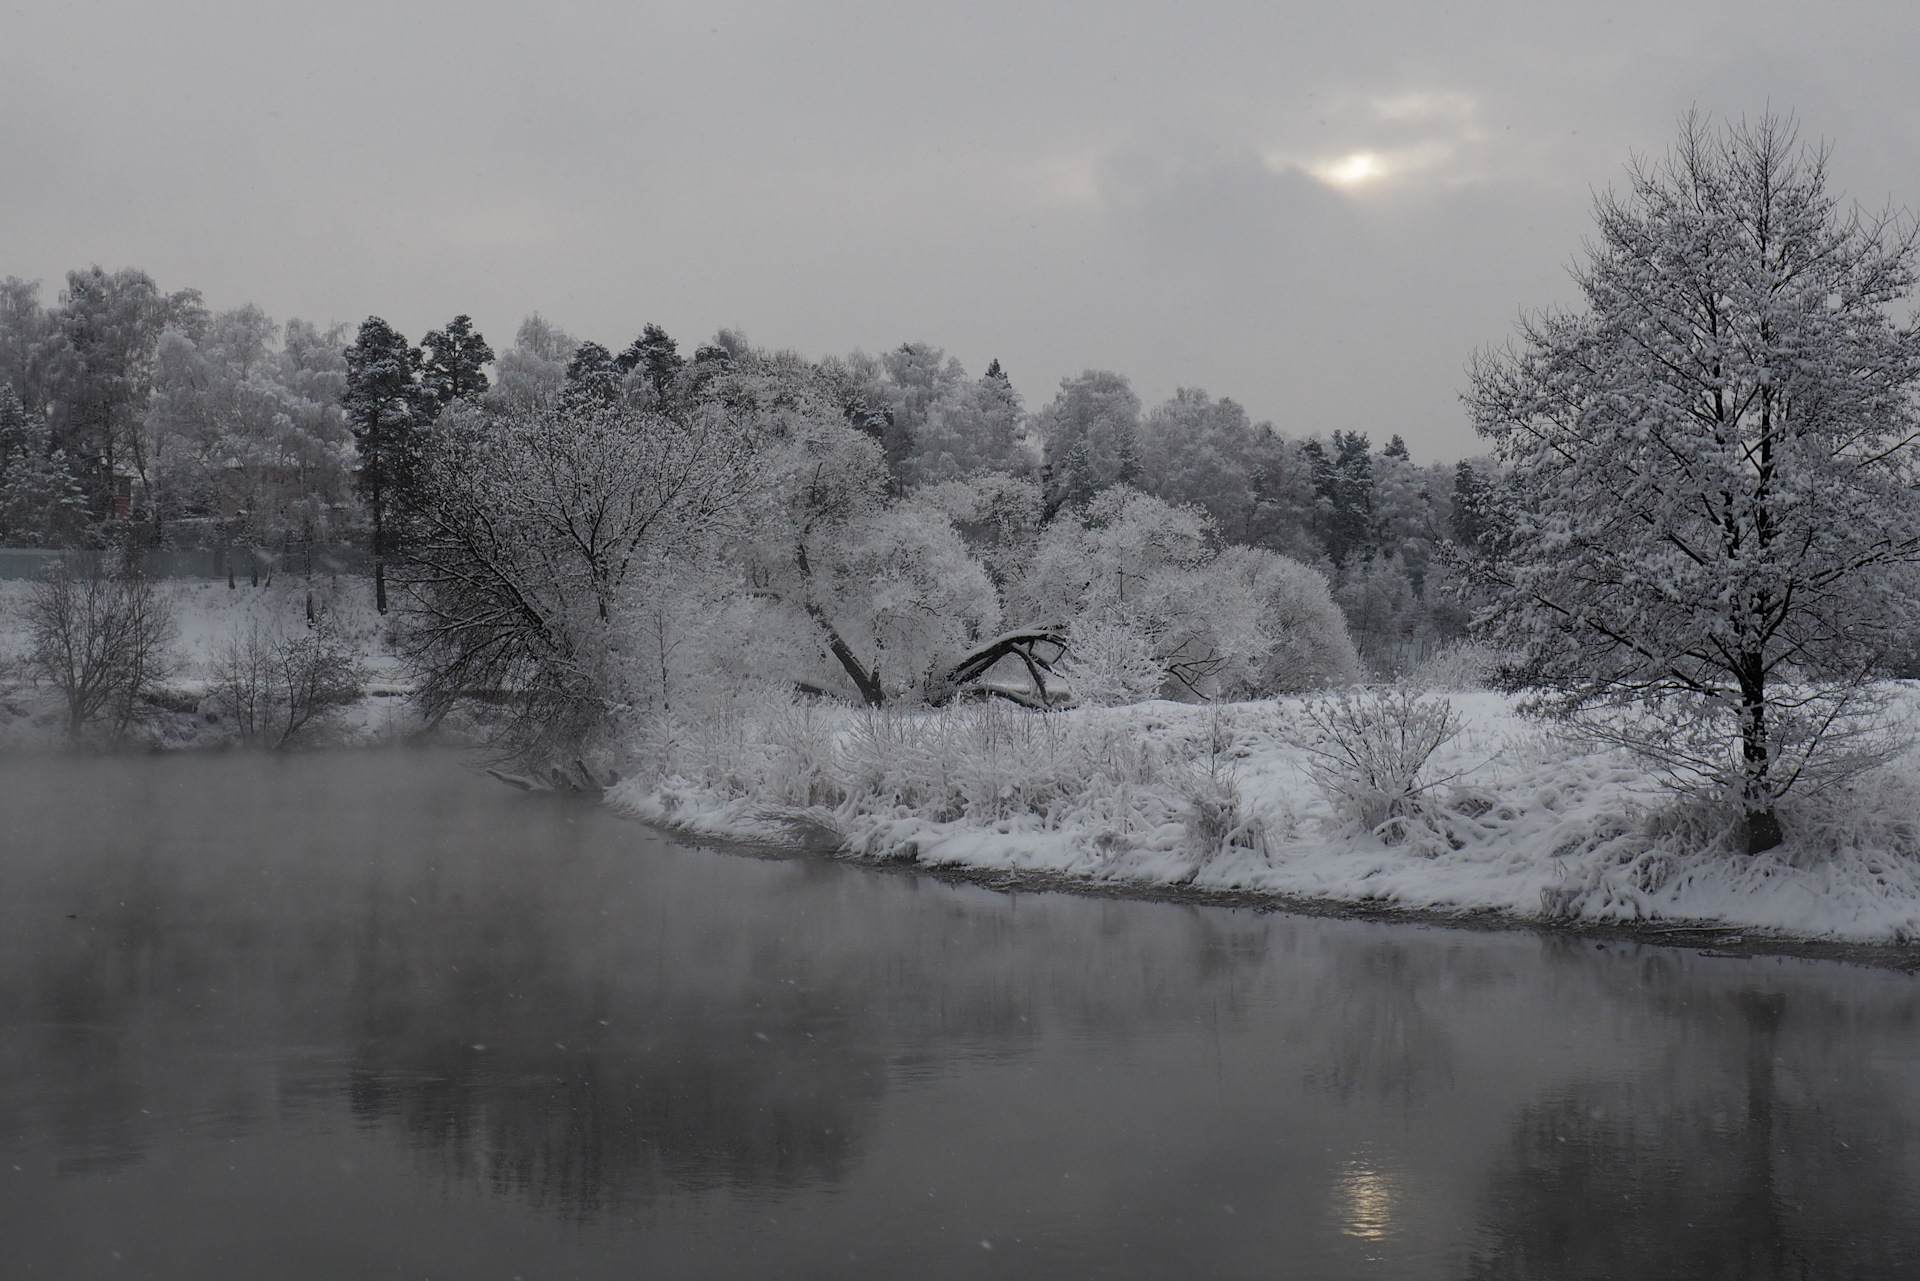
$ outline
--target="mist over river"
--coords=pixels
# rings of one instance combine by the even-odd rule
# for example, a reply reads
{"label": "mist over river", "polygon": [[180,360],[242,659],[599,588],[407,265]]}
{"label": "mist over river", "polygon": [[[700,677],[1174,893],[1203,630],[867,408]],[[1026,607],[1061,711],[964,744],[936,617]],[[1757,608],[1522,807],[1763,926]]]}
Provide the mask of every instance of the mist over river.
{"label": "mist over river", "polygon": [[442,750],[283,755],[228,753],[0,760],[0,1233],[8,1276],[214,1278],[991,1277],[1899,1277],[1920,1272],[1920,989],[1898,972],[1515,932],[1476,932],[1053,894],[1015,894],[813,859],[764,860],[680,846],[586,801],[511,792]]}

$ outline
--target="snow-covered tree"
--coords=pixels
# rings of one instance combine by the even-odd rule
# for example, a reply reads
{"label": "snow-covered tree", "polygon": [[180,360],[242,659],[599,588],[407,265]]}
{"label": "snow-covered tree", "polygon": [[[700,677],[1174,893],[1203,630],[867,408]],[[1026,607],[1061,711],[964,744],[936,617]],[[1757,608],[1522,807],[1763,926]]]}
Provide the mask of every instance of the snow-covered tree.
{"label": "snow-covered tree", "polygon": [[68,273],[60,304],[53,312],[44,365],[54,445],[65,453],[70,471],[85,492],[94,517],[105,520],[113,515],[116,490],[123,477],[134,477],[150,488],[152,478],[142,430],[160,338],[169,329],[195,330],[205,315],[198,292],[190,289],[164,295],[147,273],[131,268],[109,273],[98,267]]}
{"label": "snow-covered tree", "polygon": [[41,414],[24,406],[10,383],[0,383],[0,542],[10,546],[57,547],[70,545],[78,539],[87,521],[84,495],[68,471],[64,454],[53,449],[50,430]]}
{"label": "snow-covered tree", "polygon": [[1230,541],[1248,543],[1255,501],[1253,482],[1265,458],[1261,447],[1272,434],[1270,425],[1251,423],[1244,409],[1230,398],[1215,400],[1201,389],[1183,388],[1144,417],[1138,431],[1139,487],[1169,502],[1197,504],[1207,509]]}
{"label": "snow-covered tree", "polygon": [[1349,684],[1365,675],[1341,612],[1332,597],[1326,579],[1313,568],[1264,548],[1226,547],[1208,567],[1207,578],[1218,585],[1209,593],[1222,603],[1218,616],[1225,618],[1251,607],[1242,633],[1231,646],[1215,643],[1227,658],[1213,677],[1221,696],[1242,698],[1263,697]]}
{"label": "snow-covered tree", "polygon": [[541,764],[590,747],[640,701],[635,688],[650,683],[659,655],[650,651],[645,614],[650,587],[672,578],[678,566],[705,556],[736,516],[747,491],[749,441],[722,413],[668,415],[588,404],[499,414],[462,402],[447,410],[427,452],[415,544],[403,574],[402,649],[421,677],[418,698],[429,715],[440,716],[474,693],[512,695],[497,745]]}
{"label": "snow-covered tree", "polygon": [[495,360],[495,380],[486,397],[488,405],[504,411],[528,411],[555,407],[566,385],[566,370],[579,341],[536,313],[523,320],[516,333],[513,345]]}
{"label": "snow-covered tree", "polygon": [[678,354],[678,344],[661,326],[649,323],[644,326],[642,332],[617,359],[622,368],[643,378],[656,400],[665,401],[686,361]]}
{"label": "snow-covered tree", "polygon": [[474,329],[469,315],[457,315],[444,329],[430,331],[422,341],[421,381],[424,391],[443,407],[458,399],[479,399],[489,388],[490,382],[484,368],[494,360],[495,354],[482,335]]}
{"label": "snow-covered tree", "polygon": [[1089,370],[1076,377],[1063,379],[1057,396],[1037,414],[1036,429],[1043,444],[1049,514],[1065,506],[1083,503],[1111,485],[1136,483],[1140,475],[1138,443],[1141,403],[1125,377],[1115,372]]}
{"label": "snow-covered tree", "polygon": [[[1470,405],[1478,428],[1491,438],[1515,499],[1498,604],[1483,621],[1494,642],[1524,656],[1515,678],[1550,691],[1565,710],[1636,707],[1659,719],[1636,743],[1669,764],[1718,776],[1740,803],[1746,849],[1760,852],[1782,840],[1775,802],[1821,762],[1823,740],[1847,725],[1851,701],[1916,613],[1914,598],[1894,588],[1891,569],[1920,556],[1920,514],[1914,498],[1920,335],[1892,315],[1915,285],[1916,238],[1891,220],[1845,211],[1827,189],[1826,151],[1799,144],[1791,122],[1772,117],[1718,128],[1692,116],[1663,160],[1633,165],[1626,191],[1597,198],[1598,239],[1576,274],[1586,306],[1524,321],[1518,345],[1475,359]],[[1707,757],[1674,746],[1702,740],[1718,744]]]}
{"label": "snow-covered tree", "polygon": [[1361,432],[1337,431],[1332,434],[1331,451],[1317,439],[1306,441],[1300,452],[1309,471],[1316,498],[1314,525],[1326,552],[1336,567],[1344,566],[1350,557],[1369,555],[1378,543],[1374,509],[1374,462],[1368,437]]}
{"label": "snow-covered tree", "polygon": [[171,329],[161,338],[145,426],[154,524],[186,518],[209,518],[228,523],[250,541],[311,546],[331,540],[333,519],[349,502],[353,442],[341,403],[346,378],[341,328],[323,333],[307,322],[291,321],[284,331],[256,307],[246,306],[212,316],[192,334]]}
{"label": "snow-covered tree", "polygon": [[952,524],[998,587],[1006,589],[1018,580],[1030,560],[1041,531],[1044,497],[1038,481],[1003,473],[990,471],[964,478],[929,485],[915,491],[912,498],[918,505],[940,511]]}
{"label": "snow-covered tree", "polygon": [[44,417],[47,411],[46,370],[55,320],[39,302],[39,282],[10,276],[0,280],[0,384],[10,384],[25,408]]}
{"label": "snow-covered tree", "polygon": [[788,670],[794,682],[877,706],[924,692],[927,678],[998,624],[999,603],[992,581],[940,508],[916,503],[904,506],[889,501],[891,479],[880,442],[846,422],[837,377],[791,356],[742,350],[703,390],[750,430],[757,444],[757,498],[737,555],[759,617],[752,630],[779,636],[765,660]]}
{"label": "snow-covered tree", "polygon": [[957,377],[945,383],[917,421],[910,455],[900,469],[909,487],[964,479],[984,474],[1018,475],[1034,470],[1036,460],[1026,441],[1020,399],[1002,372],[973,380],[966,379],[955,362],[949,362]]}
{"label": "snow-covered tree", "polygon": [[1221,548],[1214,521],[1199,507],[1171,505],[1125,486],[1105,490],[1079,512],[1065,512],[1048,527],[1011,597],[1010,609],[1021,621],[1065,626],[1075,647],[1085,635],[1091,648],[1076,661],[1104,688],[1137,667],[1137,652],[1145,652],[1156,666],[1158,691],[1169,697],[1250,697],[1350,680],[1360,672],[1351,642],[1323,578],[1313,570],[1265,549]]}

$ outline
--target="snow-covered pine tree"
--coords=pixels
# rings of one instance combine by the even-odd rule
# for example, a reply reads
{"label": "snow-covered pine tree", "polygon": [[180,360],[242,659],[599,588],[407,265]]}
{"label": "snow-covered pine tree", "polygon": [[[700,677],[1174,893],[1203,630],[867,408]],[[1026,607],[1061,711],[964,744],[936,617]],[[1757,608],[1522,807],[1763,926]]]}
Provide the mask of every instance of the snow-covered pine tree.
{"label": "snow-covered pine tree", "polygon": [[434,411],[418,380],[422,353],[382,319],[372,315],[360,326],[356,340],[346,351],[347,376],[343,402],[360,456],[359,487],[372,519],[377,610],[384,615],[388,608],[385,568],[394,525],[415,503],[420,485],[425,428]]}
{"label": "snow-covered pine tree", "polygon": [[661,326],[649,323],[643,327],[643,331],[618,358],[617,362],[626,370],[639,370],[653,390],[656,397],[664,400],[686,361],[678,353],[678,344]]}
{"label": "snow-covered pine tree", "polygon": [[1782,841],[1775,803],[1797,782],[1844,763],[1843,731],[1890,639],[1913,620],[1916,603],[1893,588],[1891,570],[1920,556],[1920,516],[1914,494],[1920,335],[1890,315],[1915,285],[1916,237],[1910,225],[1843,210],[1827,189],[1826,150],[1800,144],[1790,119],[1720,126],[1690,115],[1665,159],[1632,165],[1627,190],[1596,199],[1599,239],[1576,274],[1586,307],[1524,320],[1518,345],[1475,358],[1468,404],[1508,475],[1515,515],[1495,604],[1481,620],[1497,644],[1523,656],[1511,675],[1568,712],[1611,710],[1607,723],[1644,725],[1626,739],[1663,765],[1726,785],[1741,807],[1745,848],[1757,853]]}
{"label": "snow-covered pine tree", "polygon": [[69,472],[64,455],[51,451],[49,428],[41,415],[23,406],[11,383],[0,382],[0,545],[60,547],[77,538],[86,523],[85,496]]}
{"label": "snow-covered pine tree", "polygon": [[422,341],[421,384],[426,391],[442,408],[458,399],[478,400],[489,388],[490,381],[484,369],[495,357],[494,351],[472,324],[470,315],[457,315],[444,329],[430,331]]}

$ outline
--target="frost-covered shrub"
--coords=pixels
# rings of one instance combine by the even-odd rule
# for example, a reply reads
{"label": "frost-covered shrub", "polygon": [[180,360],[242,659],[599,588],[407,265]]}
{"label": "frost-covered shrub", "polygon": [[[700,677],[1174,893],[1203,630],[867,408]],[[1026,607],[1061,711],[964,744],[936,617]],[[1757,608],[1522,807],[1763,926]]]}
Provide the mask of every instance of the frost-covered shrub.
{"label": "frost-covered shrub", "polygon": [[1296,741],[1308,754],[1307,771],[1340,816],[1391,841],[1405,838],[1410,822],[1421,817],[1428,806],[1428,793],[1443,780],[1428,776],[1427,765],[1434,753],[1458,734],[1461,727],[1449,701],[1398,688],[1385,690],[1347,691],[1305,705]]}
{"label": "frost-covered shrub", "polygon": [[1119,706],[1156,697],[1163,679],[1163,668],[1154,658],[1149,638],[1137,627],[1092,616],[1073,622],[1069,635],[1070,648],[1060,670],[1077,702],[1087,706]]}
{"label": "frost-covered shrub", "polygon": [[1461,641],[1449,645],[1418,666],[1403,679],[1410,688],[1463,692],[1491,689],[1503,656],[1487,646],[1468,641]]}

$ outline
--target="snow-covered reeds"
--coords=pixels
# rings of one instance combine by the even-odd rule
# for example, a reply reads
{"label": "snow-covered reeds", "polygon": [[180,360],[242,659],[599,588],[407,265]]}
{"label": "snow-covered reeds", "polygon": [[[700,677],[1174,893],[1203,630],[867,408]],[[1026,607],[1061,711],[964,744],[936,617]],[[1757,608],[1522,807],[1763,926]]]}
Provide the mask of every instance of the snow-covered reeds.
{"label": "snow-covered reeds", "polygon": [[1243,801],[1237,765],[1249,752],[1248,727],[1261,724],[1256,704],[1202,708],[1162,703],[1143,705],[1159,711],[1143,724],[1142,706],[1042,714],[992,699],[935,709],[854,709],[764,690],[753,700],[730,700],[719,713],[651,741],[633,760],[640,774],[622,790],[623,802],[646,815],[670,818],[700,810],[750,814],[754,823],[789,820],[807,810],[809,823],[831,821],[863,852],[888,857],[920,849],[911,833],[928,827],[1051,835],[1077,847],[1094,863],[1112,863],[1147,850],[1180,860],[1188,876],[1226,848],[1265,849],[1267,822]]}
{"label": "snow-covered reeds", "polygon": [[[765,689],[634,753],[631,776],[609,794],[621,809],[690,833],[839,850],[866,859],[985,871],[1030,871],[1100,883],[1176,885],[1439,910],[1492,910],[1523,919],[1723,922],[1802,935],[1860,939],[1920,937],[1920,760],[1912,754],[1782,807],[1789,840],[1760,857],[1742,852],[1738,803],[1677,796],[1631,754],[1562,722],[1524,717],[1508,695],[1464,691],[1441,699],[1400,689],[1349,695],[1349,707],[1377,705],[1358,727],[1363,746],[1389,730],[1365,804],[1403,811],[1371,825],[1314,774],[1328,767],[1302,744],[1310,705],[1301,699],[1208,705],[1161,702],[1045,713],[996,702],[935,709],[864,709]],[[1894,685],[1888,693],[1909,702],[1915,691]]]}

